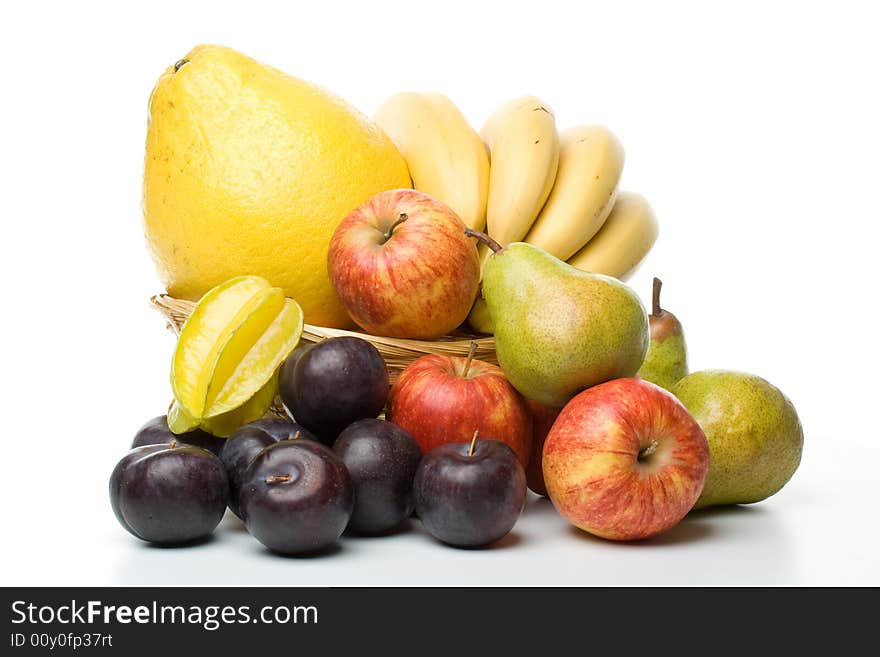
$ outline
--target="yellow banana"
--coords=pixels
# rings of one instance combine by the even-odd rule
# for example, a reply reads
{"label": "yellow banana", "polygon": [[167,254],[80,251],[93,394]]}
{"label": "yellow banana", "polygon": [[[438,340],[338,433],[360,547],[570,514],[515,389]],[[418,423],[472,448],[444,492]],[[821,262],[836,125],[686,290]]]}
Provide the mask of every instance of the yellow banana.
{"label": "yellow banana", "polygon": [[467,322],[473,330],[479,333],[490,335],[494,332],[493,323],[489,315],[487,305],[485,300],[480,292],[477,297],[468,316]]}
{"label": "yellow banana", "polygon": [[568,259],[589,241],[602,226],[614,203],[618,182],[624,165],[624,149],[613,133],[601,126],[590,125],[572,128],[560,134],[560,157],[555,183],[547,201],[524,240],[533,244],[563,260]]}
{"label": "yellow banana", "polygon": [[387,100],[376,112],[374,119],[396,145],[408,164],[414,187],[438,199],[450,207],[468,227],[482,231],[485,226],[489,179],[489,160],[484,144],[457,107],[446,97],[440,94],[418,93],[400,93]]}
{"label": "yellow banana", "polygon": [[559,139],[552,110],[534,96],[524,96],[509,102],[499,108],[484,125],[480,133],[490,154],[490,168],[486,226],[488,234],[502,245],[521,240],[528,232],[549,195],[555,179],[559,160]]}
{"label": "yellow banana", "polygon": [[644,197],[635,193],[621,191],[618,196],[612,210],[601,229],[580,251],[568,260],[568,264],[585,271],[607,275],[624,280],[631,275],[650,250],[657,238],[659,231],[657,220],[650,206]]}

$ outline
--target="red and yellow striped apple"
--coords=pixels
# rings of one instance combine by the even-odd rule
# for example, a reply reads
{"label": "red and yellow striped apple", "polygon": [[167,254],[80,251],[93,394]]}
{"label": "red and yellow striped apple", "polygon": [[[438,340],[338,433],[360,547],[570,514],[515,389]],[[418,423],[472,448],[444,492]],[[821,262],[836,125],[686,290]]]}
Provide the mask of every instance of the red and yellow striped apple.
{"label": "red and yellow striped apple", "polygon": [[419,443],[424,454],[444,443],[469,441],[477,430],[481,438],[493,438],[506,443],[512,448],[523,467],[527,465],[530,451],[531,433],[531,417],[524,400],[508,381],[498,366],[468,357],[455,357],[433,354],[420,357],[408,365],[401,373],[392,387],[389,398],[388,419],[410,433]]}
{"label": "red and yellow striped apple", "polygon": [[709,464],[709,451],[706,438],[696,421],[673,395],[659,387],[636,377],[609,381],[581,392],[564,407],[549,433],[543,449],[543,473],[549,497],[560,514],[581,529],[607,539],[632,540],[650,537],[672,528],[691,510],[702,490]]}
{"label": "red and yellow striped apple", "polygon": [[337,294],[353,320],[369,333],[390,337],[431,339],[444,335],[459,326],[466,318],[477,294],[480,276],[478,256],[474,241],[466,237],[464,223],[450,208],[432,197],[416,190],[400,189],[378,193],[349,214],[336,229],[331,240],[328,256],[329,275]]}

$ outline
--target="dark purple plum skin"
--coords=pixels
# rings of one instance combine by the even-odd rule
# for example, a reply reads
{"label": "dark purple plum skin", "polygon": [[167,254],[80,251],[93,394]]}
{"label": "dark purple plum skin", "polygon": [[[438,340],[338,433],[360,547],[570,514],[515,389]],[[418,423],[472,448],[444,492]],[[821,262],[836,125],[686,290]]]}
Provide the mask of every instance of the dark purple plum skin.
{"label": "dark purple plum skin", "polygon": [[352,424],[340,433],[333,446],[334,451],[344,463],[352,479],[355,496],[355,504],[348,528],[356,533],[367,534],[378,534],[395,528],[412,513],[414,506],[412,490],[414,476],[422,456],[418,443],[407,431],[389,422],[378,419],[363,419]]}
{"label": "dark purple plum skin", "polygon": [[226,440],[220,455],[228,476],[230,489],[229,500],[229,508],[237,517],[242,518],[238,503],[240,488],[244,474],[249,464],[263,448],[279,440],[293,439],[297,434],[300,438],[315,440],[314,436],[304,428],[297,424],[280,418],[264,418],[244,425]]}
{"label": "dark purple plum skin", "polygon": [[426,530],[438,540],[456,547],[483,547],[498,541],[510,532],[520,515],[525,503],[527,492],[525,473],[514,452],[506,443],[492,439],[477,439],[472,456],[468,454],[470,442],[447,443],[432,450],[422,458],[414,480],[414,494],[416,511]]}
{"label": "dark purple plum skin", "polygon": [[329,448],[318,442],[301,439],[280,441],[264,448],[251,463],[246,472],[239,496],[239,504],[248,531],[269,549],[282,554],[304,554],[318,551],[334,543],[343,532],[349,521],[354,503],[354,495],[351,479],[343,463]]}
{"label": "dark purple plum skin", "polygon": [[294,375],[296,366],[301,357],[315,345],[311,344],[301,344],[284,360],[279,370],[279,390],[278,395],[284,403],[284,397],[293,398],[294,392]]}
{"label": "dark purple plum skin", "polygon": [[301,357],[311,349],[315,345],[307,343],[300,343],[288,357],[284,361],[279,371],[279,395],[284,399],[284,391],[287,390],[289,394],[292,394],[293,376],[296,365]]}
{"label": "dark purple plum skin", "polygon": [[165,444],[175,441],[207,449],[218,456],[223,448],[225,440],[198,429],[184,434],[176,435],[169,430],[166,415],[161,415],[150,420],[142,426],[136,434],[131,444],[132,448],[156,444]]}
{"label": "dark purple plum skin", "polygon": [[311,347],[300,356],[293,367],[282,367],[279,380],[279,393],[284,404],[296,421],[311,431],[326,445],[331,445],[342,430],[357,420],[377,417],[385,407],[389,391],[389,379],[385,363],[375,346],[360,338],[346,336],[326,340]]}
{"label": "dark purple plum skin", "polygon": [[219,459],[211,451],[190,445],[174,443],[149,445],[135,448],[119,461],[110,478],[109,489],[112,509],[122,526],[135,536],[145,541],[160,544],[180,544],[203,538],[211,534],[221,520],[225,511],[228,497],[228,484],[225,470]]}
{"label": "dark purple plum skin", "polygon": [[276,418],[263,418],[244,425],[238,430],[249,428],[254,428],[269,434],[275,441],[293,439],[299,431],[301,438],[316,439],[309,431],[302,426],[288,419]]}
{"label": "dark purple plum skin", "polygon": [[250,464],[261,450],[277,441],[272,435],[258,428],[245,426],[228,438],[220,457],[226,470],[229,482],[229,494],[228,505],[231,511],[238,517],[243,519],[239,506],[239,499],[242,480],[245,472]]}

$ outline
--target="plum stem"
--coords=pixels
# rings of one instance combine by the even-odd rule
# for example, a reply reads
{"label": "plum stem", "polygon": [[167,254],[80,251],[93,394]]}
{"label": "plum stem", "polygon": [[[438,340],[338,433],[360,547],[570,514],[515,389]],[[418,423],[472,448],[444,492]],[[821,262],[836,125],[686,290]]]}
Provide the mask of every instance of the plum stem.
{"label": "plum stem", "polygon": [[275,476],[270,476],[265,479],[265,483],[267,484],[284,483],[288,482],[292,479],[291,475],[273,475]]}
{"label": "plum stem", "polygon": [[300,438],[301,438],[301,431],[297,430],[294,434],[290,435],[289,439],[292,440],[296,440]]}
{"label": "plum stem", "polygon": [[654,276],[653,280],[652,301],[652,316],[658,317],[662,315],[663,311],[660,304],[660,296],[662,285],[662,280]]}
{"label": "plum stem", "polygon": [[503,247],[495,240],[485,233],[471,229],[466,227],[464,232],[467,237],[472,237],[483,243],[495,253],[501,251]]}
{"label": "plum stem", "polygon": [[470,367],[476,353],[478,347],[477,342],[471,341],[468,355],[464,365],[462,374],[462,378],[466,378],[468,374]]}
{"label": "plum stem", "polygon": [[478,428],[474,433],[468,449],[467,456],[473,456],[473,452],[475,447],[475,444],[479,434]]}
{"label": "plum stem", "polygon": [[178,443],[176,440],[171,440],[169,443],[169,449],[173,449],[177,447]]}
{"label": "plum stem", "polygon": [[394,230],[401,224],[408,220],[408,214],[402,212],[397,219],[387,230],[384,234],[384,241],[387,242],[392,236]]}

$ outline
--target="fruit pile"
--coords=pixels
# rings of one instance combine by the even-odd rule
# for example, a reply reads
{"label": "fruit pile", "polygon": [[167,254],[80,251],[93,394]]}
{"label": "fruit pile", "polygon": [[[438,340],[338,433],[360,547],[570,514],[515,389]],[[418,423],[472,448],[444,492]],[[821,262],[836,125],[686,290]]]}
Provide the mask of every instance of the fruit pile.
{"label": "fruit pile", "polygon": [[[249,532],[272,551],[288,554],[312,553],[334,543],[345,530],[368,535],[392,531],[415,511],[431,535],[449,544],[468,548],[490,544],[511,531],[526,501],[526,476],[521,460],[527,459],[526,436],[518,436],[519,453],[503,441],[474,435],[469,442],[443,442],[433,449],[434,426],[419,426],[417,416],[409,419],[414,435],[396,423],[377,418],[389,398],[388,376],[384,361],[372,343],[356,337],[338,337],[290,353],[277,376],[281,398],[297,419],[264,418],[249,422],[224,439],[198,428],[179,434],[172,430],[170,415],[153,418],[135,436],[131,450],[116,466],[110,481],[111,504],[121,524],[138,538],[157,543],[174,544],[201,539],[213,532],[227,508],[244,521]],[[461,372],[461,378],[447,373],[460,364],[451,362],[431,365],[453,392],[455,378],[467,385],[469,362]],[[510,388],[494,366],[480,366],[488,385]],[[192,316],[203,321],[207,312],[200,302]],[[182,343],[196,325],[191,321],[181,335]],[[526,413],[520,408],[519,421],[525,423]],[[218,298],[212,291],[205,300]]]}
{"label": "fruit pile", "polygon": [[[122,526],[143,540],[173,545],[203,538],[215,530],[227,507],[272,551],[290,554],[313,553],[335,542],[346,531],[371,535],[394,531],[414,512],[428,532],[444,543],[464,547],[489,546],[513,529],[530,490],[548,496],[561,516],[587,532],[612,540],[644,539],[670,529],[695,507],[759,502],[780,490],[799,466],[804,433],[793,405],[777,388],[759,377],[731,371],[688,372],[683,326],[660,302],[661,282],[655,278],[651,314],[622,280],[640,263],[657,238],[657,223],[644,198],[618,190],[624,151],[610,131],[593,125],[557,132],[551,109],[532,96],[503,105],[476,134],[449,99],[435,94],[399,94],[383,104],[372,122],[324,91],[220,46],[201,46],[164,73],[151,97],[144,193],[145,226],[149,243],[169,293],[198,301],[180,333],[171,364],[172,403],[167,414],[146,423],[110,477],[111,504]],[[383,358],[371,341],[440,339],[465,325],[494,337],[498,366],[470,356],[426,355],[411,362],[392,384]],[[304,322],[362,329],[310,345],[300,344]],[[272,417],[273,402],[286,417]]]}

